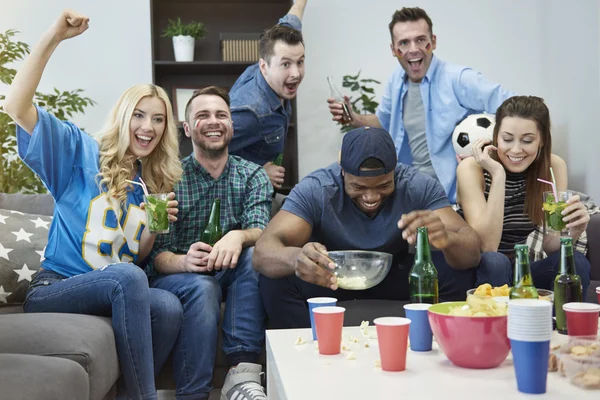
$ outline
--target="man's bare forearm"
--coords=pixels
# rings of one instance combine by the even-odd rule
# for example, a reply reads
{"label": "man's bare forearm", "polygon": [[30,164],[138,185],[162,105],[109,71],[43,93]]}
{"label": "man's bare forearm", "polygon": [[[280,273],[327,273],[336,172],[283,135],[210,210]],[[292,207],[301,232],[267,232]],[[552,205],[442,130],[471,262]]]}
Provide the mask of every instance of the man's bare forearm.
{"label": "man's bare forearm", "polygon": [[352,127],[358,127],[367,126],[381,128],[381,125],[378,118],[376,114],[353,114],[353,119],[351,123]]}
{"label": "man's bare forearm", "polygon": [[288,12],[288,14],[296,15],[300,20],[302,20],[307,1],[308,0],[296,0]]}
{"label": "man's bare forearm", "polygon": [[449,244],[442,251],[448,264],[453,268],[460,270],[464,270],[477,267],[480,261],[480,242],[474,230],[470,227],[464,227],[455,232],[448,232],[449,238]]}
{"label": "man's bare forearm", "polygon": [[302,249],[298,247],[287,247],[277,238],[273,235],[262,235],[257,242],[253,256],[253,265],[255,270],[264,275],[270,278],[276,279],[291,275],[295,273],[295,263]]}
{"label": "man's bare forearm", "polygon": [[239,232],[243,235],[242,246],[244,248],[253,246],[257,243],[256,242],[262,233],[262,229],[258,228],[249,228],[251,229],[240,230]]}
{"label": "man's bare forearm", "polygon": [[155,258],[153,263],[154,269],[158,272],[162,274],[171,274],[185,272],[183,265],[183,259],[185,255],[174,254],[173,252],[165,251],[158,254]]}

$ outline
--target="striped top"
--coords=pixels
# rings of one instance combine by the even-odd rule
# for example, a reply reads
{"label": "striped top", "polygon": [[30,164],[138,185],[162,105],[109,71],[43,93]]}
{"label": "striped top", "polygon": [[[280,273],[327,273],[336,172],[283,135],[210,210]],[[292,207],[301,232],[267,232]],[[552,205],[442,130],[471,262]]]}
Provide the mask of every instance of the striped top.
{"label": "striped top", "polygon": [[[513,173],[506,170],[505,198],[504,207],[503,229],[499,246],[498,251],[510,257],[514,257],[514,244],[525,244],[528,236],[536,227],[526,214],[524,209],[526,194],[526,177],[525,173]],[[484,194],[487,201],[492,181],[491,176],[488,172],[484,170],[485,187]]]}

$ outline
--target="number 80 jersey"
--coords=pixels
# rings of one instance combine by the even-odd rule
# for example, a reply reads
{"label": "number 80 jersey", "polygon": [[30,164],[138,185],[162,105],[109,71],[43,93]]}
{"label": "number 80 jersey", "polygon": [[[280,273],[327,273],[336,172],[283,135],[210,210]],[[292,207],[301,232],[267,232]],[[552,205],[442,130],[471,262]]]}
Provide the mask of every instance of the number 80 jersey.
{"label": "number 80 jersey", "polygon": [[121,208],[117,200],[109,197],[99,189],[97,182],[99,155],[98,143],[72,123],[59,120],[38,106],[38,121],[31,135],[17,126],[17,139],[19,156],[41,179],[54,198],[55,202],[54,218],[50,227],[48,243],[45,252],[42,267],[68,277],[76,275],[100,268],[108,264],[122,262],[137,262],[141,234],[145,226],[145,215],[139,205],[143,200],[143,191],[136,185],[128,195],[125,207]]}

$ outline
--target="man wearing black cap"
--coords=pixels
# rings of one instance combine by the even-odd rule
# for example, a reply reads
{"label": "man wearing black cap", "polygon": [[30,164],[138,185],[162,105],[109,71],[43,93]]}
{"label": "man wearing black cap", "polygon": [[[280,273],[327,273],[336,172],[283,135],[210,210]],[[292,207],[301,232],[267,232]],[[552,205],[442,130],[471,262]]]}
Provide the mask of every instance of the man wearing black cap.
{"label": "man wearing black cap", "polygon": [[[432,251],[433,261],[438,271],[441,300],[464,300],[466,291],[479,282],[499,286],[510,282],[511,266],[507,258],[497,253],[480,253],[480,241],[477,234],[451,207],[443,188],[437,180],[409,166],[397,163],[395,146],[388,132],[379,128],[361,127],[348,132],[344,138],[339,162],[318,170],[305,177],[291,192],[279,213],[272,219],[256,243],[253,261],[254,268],[260,272],[259,285],[271,328],[297,328],[310,326],[306,300],[311,297],[332,296],[339,300],[364,299],[408,300],[408,272],[415,258],[409,252],[409,245],[415,243],[417,226],[428,226],[430,244],[439,251]],[[394,259],[391,270],[383,281],[375,287],[362,291],[338,290],[336,278],[329,271],[331,262],[325,255],[328,250],[370,250],[391,253]]]}

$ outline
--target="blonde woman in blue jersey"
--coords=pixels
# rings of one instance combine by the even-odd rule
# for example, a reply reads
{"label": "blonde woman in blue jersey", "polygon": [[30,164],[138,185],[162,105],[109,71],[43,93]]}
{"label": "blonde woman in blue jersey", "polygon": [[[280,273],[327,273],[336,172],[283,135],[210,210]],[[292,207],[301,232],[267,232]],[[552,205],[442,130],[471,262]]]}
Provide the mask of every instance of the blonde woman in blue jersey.
{"label": "blonde woman in blue jersey", "polygon": [[[135,264],[149,254],[155,239],[145,227],[145,215],[142,208],[143,192],[140,187],[127,182],[144,180],[150,193],[169,193],[181,176],[177,134],[168,97],[164,90],[154,85],[137,85],[127,90],[120,98],[109,116],[105,129],[95,140],[70,122],[61,121],[41,108],[33,105],[32,100],[45,66],[55,49],[62,41],[82,34],[88,27],[89,18],[66,9],[43,35],[14,80],[4,103],[4,109],[17,123],[17,137],[19,156],[42,180],[54,198],[56,205],[42,268],[31,283],[24,307],[26,312],[59,312],[111,316],[119,360],[128,397],[135,399],[157,399],[154,374],[159,371],[169,354],[178,335],[182,319],[181,304],[176,296],[164,290],[149,288],[145,272]],[[176,221],[177,203],[170,193],[169,220]]]}

